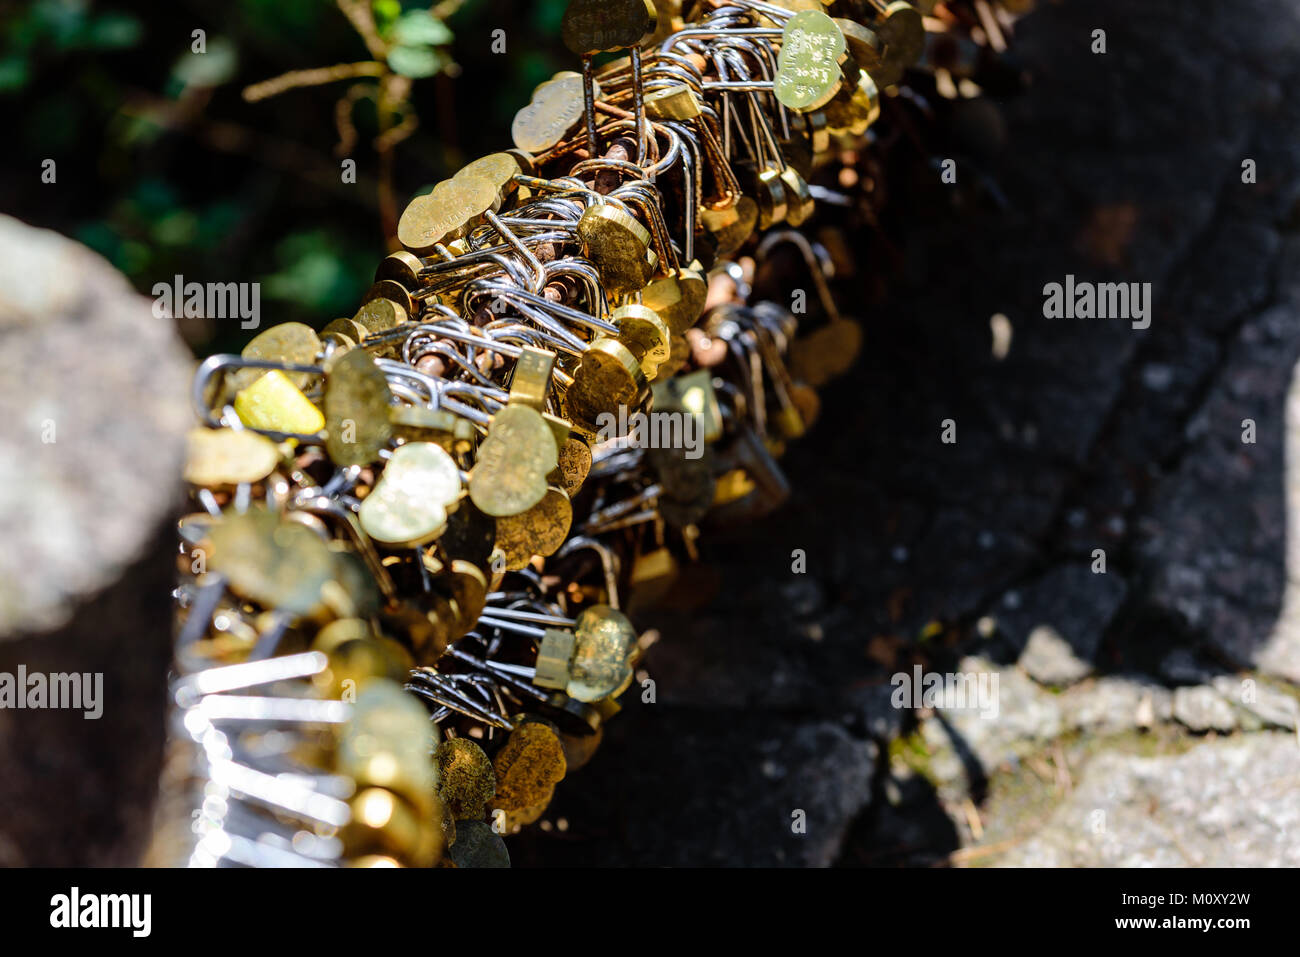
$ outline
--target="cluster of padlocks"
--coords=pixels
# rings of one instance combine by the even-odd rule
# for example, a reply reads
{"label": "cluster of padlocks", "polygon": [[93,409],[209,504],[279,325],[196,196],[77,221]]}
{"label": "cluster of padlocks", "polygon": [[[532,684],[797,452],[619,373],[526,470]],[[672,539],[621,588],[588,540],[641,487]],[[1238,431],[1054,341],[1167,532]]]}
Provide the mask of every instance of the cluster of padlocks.
{"label": "cluster of padlocks", "polygon": [[[711,524],[750,519],[777,505],[789,491],[776,459],[818,417],[818,388],[851,368],[863,331],[835,309],[829,253],[799,230],[820,203],[841,211],[859,205],[883,103],[904,97],[909,70],[921,65],[929,27],[963,36],[1009,11],[981,0],[932,4],[876,0],[720,0],[688,6],[669,0],[571,0],[562,36],[582,67],[541,84],[513,123],[514,148],[479,159],[409,204],[399,222],[400,251],[385,258],[359,311],[316,330],[294,322],[267,328],[238,355],[214,356],[200,366],[192,396],[202,426],[192,433],[185,473],[197,507],[182,521],[171,742],[159,855],[197,865],[505,866],[510,860],[502,838],[542,817],[559,781],[591,758],[646,649],[621,607],[630,588],[667,580]],[[792,250],[816,288],[817,318],[751,298],[753,272],[778,248]]]}

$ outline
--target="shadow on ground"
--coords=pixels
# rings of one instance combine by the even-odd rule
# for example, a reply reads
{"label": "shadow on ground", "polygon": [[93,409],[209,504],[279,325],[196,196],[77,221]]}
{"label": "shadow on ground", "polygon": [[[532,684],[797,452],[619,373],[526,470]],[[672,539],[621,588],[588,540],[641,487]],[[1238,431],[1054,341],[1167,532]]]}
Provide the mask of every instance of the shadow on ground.
{"label": "shadow on ground", "polygon": [[[1105,2],[1047,4],[1021,24],[1014,48],[1032,86],[998,105],[1004,127],[978,115],[978,135],[954,140],[961,189],[937,186],[932,168],[902,186],[895,204],[910,211],[891,249],[875,239],[860,254],[901,258],[886,302],[868,304],[867,290],[845,296],[868,330],[866,352],[853,374],[826,392],[822,421],[786,458],[795,497],[778,516],[707,545],[713,600],[689,612],[651,620],[666,635],[647,660],[657,702],[632,704],[613,726],[597,760],[561,789],[552,815],[569,826],[522,837],[513,847],[519,863],[856,865],[945,863],[963,840],[925,775],[896,775],[915,715],[889,707],[889,675],[918,663],[946,672],[969,654],[993,667],[1022,664],[1046,687],[1063,687],[1089,675],[1135,676],[1157,686],[1196,684],[1243,671],[1300,681],[1300,646],[1279,620],[1286,581],[1285,402],[1300,343],[1294,204],[1300,179],[1299,103],[1285,94],[1300,63],[1300,16],[1289,4],[1263,1],[1240,5]],[[1044,319],[1043,285],[1079,281],[1152,283],[1155,313],[1145,331],[1122,319]],[[965,779],[956,788],[978,808],[988,788],[988,750],[943,724]],[[1007,316],[1014,332],[1006,358],[993,356],[990,316]],[[792,550],[806,551],[807,574],[791,574]],[[1107,53],[1091,53],[1093,29],[1106,30]],[[957,443],[941,442],[944,419],[954,420]],[[1254,160],[1256,182],[1242,182],[1245,160]],[[803,810],[808,829],[791,828]]]}

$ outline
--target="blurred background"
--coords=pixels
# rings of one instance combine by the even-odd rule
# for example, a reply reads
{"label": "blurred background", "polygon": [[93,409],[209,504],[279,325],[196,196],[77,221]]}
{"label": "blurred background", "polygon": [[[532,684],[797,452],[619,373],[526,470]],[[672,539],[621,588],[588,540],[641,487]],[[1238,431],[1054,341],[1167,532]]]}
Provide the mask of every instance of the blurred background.
{"label": "blurred background", "polygon": [[[221,4],[192,0],[163,4],[133,0],[6,0],[0,7],[0,103],[11,112],[0,186],[9,214],[77,239],[104,256],[143,292],[177,273],[201,281],[259,281],[268,320],[313,322],[353,312],[385,248],[384,201],[398,209],[470,160],[508,144],[510,121],[537,84],[572,64],[558,37],[563,0],[521,4],[495,0],[447,0],[412,31],[409,15],[430,10],[429,5],[391,0],[369,4],[375,29],[388,37],[404,23],[413,40],[396,62],[398,91],[367,75],[296,87],[251,103],[240,95],[246,87],[290,73],[371,61],[366,42],[337,5],[323,0],[243,0]],[[189,321],[180,324],[187,341],[200,354],[236,348],[245,332]],[[31,170],[52,156],[58,159],[56,189],[32,190]],[[340,164],[346,156],[356,161],[356,184],[344,183]],[[506,53],[492,53],[492,30],[506,29]],[[195,30],[203,31],[203,53],[196,52]]]}

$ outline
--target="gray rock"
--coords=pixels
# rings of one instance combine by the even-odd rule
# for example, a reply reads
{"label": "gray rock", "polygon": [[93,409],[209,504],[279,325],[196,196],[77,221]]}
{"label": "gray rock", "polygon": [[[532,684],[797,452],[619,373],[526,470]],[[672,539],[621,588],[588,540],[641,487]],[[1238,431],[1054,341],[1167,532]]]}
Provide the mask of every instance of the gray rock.
{"label": "gray rock", "polygon": [[960,788],[1035,750],[1060,734],[1062,727],[1061,711],[1057,699],[1014,669],[999,669],[988,661],[977,658],[966,658],[959,665],[959,673],[997,676],[996,713],[987,714],[978,709],[938,709],[935,716],[922,720],[920,730],[930,754],[929,770],[940,783]]}
{"label": "gray rock", "polygon": [[1209,681],[1211,676],[1211,670],[1200,662],[1194,652],[1185,648],[1175,648],[1161,660],[1159,667],[1160,674],[1169,681],[1178,684],[1200,684]]}
{"label": "gray rock", "polygon": [[1170,719],[1172,715],[1172,694],[1168,689],[1137,677],[1107,676],[1072,687],[1059,697],[1064,728],[1098,734],[1116,734],[1147,727]]}
{"label": "gray rock", "polygon": [[1212,686],[1224,699],[1240,710],[1242,726],[1250,730],[1265,727],[1294,730],[1300,717],[1300,705],[1295,698],[1248,678],[1238,679],[1227,676],[1218,676],[1212,682]]}
{"label": "gray rock", "polygon": [[860,717],[865,733],[871,738],[882,741],[888,741],[899,736],[902,730],[906,710],[894,707],[892,685],[869,685],[857,691],[853,696],[855,717]]}
{"label": "gray rock", "polygon": [[[560,783],[551,815],[565,817],[572,826],[558,841],[557,852],[577,840],[601,839],[581,857],[586,864],[657,866],[750,866],[825,867],[837,860],[850,825],[872,804],[872,784],[879,750],[874,742],[854,738],[840,725],[827,722],[798,723],[773,715],[714,712],[633,703],[612,723],[600,753],[573,779]],[[527,866],[528,852],[510,846],[514,866]],[[537,843],[554,841],[554,833],[530,835]]]}
{"label": "gray rock", "polygon": [[[150,304],[97,254],[56,234],[0,216],[0,422],[0,541],[0,639],[50,631],[67,623],[79,603],[114,584],[141,554],[179,499],[183,435],[193,423],[187,400],[192,364],[170,320],[153,317]],[[140,596],[141,601],[165,603],[164,596]]]}
{"label": "gray rock", "polygon": [[176,578],[174,517],[183,499],[181,472],[184,432],[193,422],[187,399],[193,364],[170,319],[161,319],[102,258],[69,239],[0,216],[0,444],[0,671],[103,673],[102,718],[89,721],[73,710],[12,711],[0,723],[0,859],[32,866],[126,866],[135,863],[148,835],[161,762],[167,664],[171,656],[171,590]]}
{"label": "gray rock", "polygon": [[1197,732],[1215,731],[1225,734],[1237,728],[1237,718],[1231,706],[1213,688],[1205,686],[1176,688],[1173,697],[1173,717],[1191,730]]}
{"label": "gray rock", "polygon": [[841,859],[841,863],[888,867],[928,867],[943,863],[959,844],[958,833],[948,812],[936,798],[934,788],[927,780],[896,760],[880,786],[881,801],[873,807],[868,818],[867,848],[852,846],[850,855]]}
{"label": "gray rock", "polygon": [[1069,685],[1081,680],[1092,672],[1092,665],[1076,656],[1072,647],[1054,628],[1048,625],[1040,625],[1032,630],[1018,663],[1035,680],[1046,685]]}
{"label": "gray rock", "polygon": [[[1178,468],[1156,488],[1152,513],[1143,520],[1139,555],[1151,585],[1151,604],[1180,618],[1223,657],[1242,668],[1256,669],[1295,681],[1300,680],[1300,597],[1293,592],[1300,573],[1300,547],[1293,538],[1300,529],[1300,478],[1285,467],[1300,450],[1300,414],[1293,371],[1300,354],[1300,306],[1284,303],[1246,320],[1212,391],[1188,429],[1190,444]],[[1254,421],[1254,442],[1243,442],[1244,421]]]}
{"label": "gray rock", "polygon": [[[1289,383],[1300,337],[1287,314],[1259,324],[1277,339],[1237,348],[1238,324],[1267,306],[1272,278],[1300,293],[1300,261],[1274,228],[1300,188],[1300,98],[1284,94],[1300,61],[1300,9],[1281,0],[1251,1],[1248,16],[1233,6],[1150,0],[1136,17],[1126,0],[1067,0],[1044,4],[1017,26],[1014,55],[1034,80],[1026,94],[1008,101],[1008,149],[990,169],[1008,203],[990,216],[905,216],[899,263],[909,276],[870,308],[871,342],[852,378],[829,387],[815,431],[782,460],[796,491],[788,509],[727,550],[737,567],[715,619],[668,629],[654,654],[677,657],[660,694],[699,714],[746,724],[753,736],[768,732],[755,713],[818,714],[831,689],[880,681],[863,649],[883,634],[903,647],[931,619],[950,621],[994,605],[1003,625],[1011,615],[996,599],[1013,587],[1023,590],[1022,608],[1037,613],[1076,590],[1068,578],[1036,595],[1027,570],[1103,546],[1112,558],[1109,576],[1080,576],[1085,613],[1097,580],[1112,581],[1137,530],[1155,539],[1129,582],[1153,580],[1157,613],[1197,607],[1208,644],[1256,649],[1276,621],[1282,588],[1282,470],[1276,411]],[[1044,321],[1041,286],[1070,274],[1097,281],[1152,282],[1156,306],[1151,328],[1141,333],[1118,321]],[[1126,730],[1135,709],[1167,721],[1173,695],[1153,687],[1148,708],[1142,693],[1106,682],[1096,700],[1073,699],[1077,684],[1053,700],[1025,676],[1029,740],[1055,708],[1065,711],[1059,727],[1084,723],[1102,733]],[[801,641],[776,599],[794,547],[805,548],[829,609],[847,608],[842,620],[823,616],[824,640]],[[965,728],[990,768],[1035,748],[996,728],[1017,710],[1010,668],[1003,675],[1001,717]],[[1217,431],[1188,434],[1185,425],[1207,396],[1247,388],[1245,409],[1223,404]],[[1007,314],[1015,333],[1005,360],[990,357],[986,316]],[[1115,629],[1122,667],[1152,670],[1157,663],[1128,656],[1148,635]],[[930,719],[925,730],[941,770],[953,755],[946,731]],[[1104,23],[1112,53],[1098,58],[1077,40]],[[718,829],[750,814],[744,801],[706,812]],[[1258,419],[1263,447],[1241,447],[1239,422],[1248,415]],[[876,836],[883,845],[917,829],[890,817]],[[950,415],[958,421],[958,444],[940,446],[939,422]],[[1074,637],[1054,620],[1027,620],[1013,661],[1037,624],[1052,624],[1066,640]],[[1239,183],[1244,156],[1259,160],[1259,184]],[[897,813],[915,822],[928,805],[922,794]],[[1172,381],[1141,375],[1153,363],[1172,370]],[[1082,515],[1068,530],[1055,523],[1071,509]],[[1212,455],[1201,448],[1214,433],[1226,438]],[[1237,424],[1237,444],[1227,444],[1224,422]],[[655,762],[660,788],[672,761]],[[705,835],[710,854],[728,838]],[[835,719],[850,696],[836,693]],[[624,760],[643,761],[639,743]],[[828,678],[818,662],[836,662]]]}
{"label": "gray rock", "polygon": [[1017,591],[1017,603],[1003,602],[995,613],[999,636],[1019,653],[1021,666],[1040,683],[1060,685],[1076,682],[1091,672],[1104,631],[1124,599],[1126,588],[1123,580],[1113,573],[1093,573],[1089,566],[1070,564],[1056,567]]}
{"label": "gray rock", "polygon": [[1184,755],[1149,758],[1111,752],[1099,755],[1087,765],[1071,796],[1049,818],[1046,824],[1018,845],[987,862],[1002,866],[1053,867],[1235,867],[1300,866],[1300,802],[1288,799],[1300,774],[1300,750],[1291,734],[1263,733],[1236,738],[1202,741]]}

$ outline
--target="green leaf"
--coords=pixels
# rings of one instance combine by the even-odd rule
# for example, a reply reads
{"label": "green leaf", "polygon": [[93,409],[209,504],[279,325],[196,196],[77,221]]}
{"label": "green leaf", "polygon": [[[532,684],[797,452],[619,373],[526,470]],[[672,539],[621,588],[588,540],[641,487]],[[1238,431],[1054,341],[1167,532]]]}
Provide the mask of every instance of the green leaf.
{"label": "green leaf", "polygon": [[153,240],[161,246],[185,246],[194,242],[198,234],[199,220],[197,215],[190,210],[178,210],[171,211],[161,218],[153,222],[151,230]]}
{"label": "green leaf", "polygon": [[372,7],[376,22],[381,34],[387,36],[391,25],[401,16],[401,5],[400,0],[373,0]]}
{"label": "green leaf", "polygon": [[22,90],[27,85],[30,75],[26,59],[21,56],[7,56],[0,58],[0,93]]}
{"label": "green leaf", "polygon": [[88,5],[65,2],[61,0],[36,0],[32,7],[32,15],[39,28],[41,34],[51,39],[56,50],[64,51],[75,48],[86,26],[88,18]]}
{"label": "green leaf", "polygon": [[325,230],[312,230],[291,234],[276,245],[274,257],[278,267],[275,272],[261,277],[263,294],[269,299],[285,302],[318,313],[339,313],[353,308],[365,285],[357,283],[357,276],[371,256],[369,249],[357,256],[350,256],[346,240],[339,235]]}
{"label": "green leaf", "polygon": [[213,37],[208,41],[205,53],[185,52],[177,61],[173,68],[172,77],[180,87],[198,87],[209,88],[218,86],[228,81],[235,75],[238,65],[237,51],[232,41],[223,37]]}
{"label": "green leaf", "polygon": [[397,46],[389,51],[387,59],[389,67],[398,74],[413,78],[420,78],[432,76],[439,72],[445,64],[445,58],[429,46]]}
{"label": "green leaf", "polygon": [[437,46],[451,44],[453,35],[443,22],[437,19],[428,10],[414,10],[403,14],[394,22],[391,33],[392,37],[399,46],[415,46],[422,45]]}
{"label": "green leaf", "polygon": [[92,46],[99,49],[123,49],[136,46],[142,37],[143,29],[139,20],[129,14],[107,13],[92,21],[87,30],[87,42]]}

